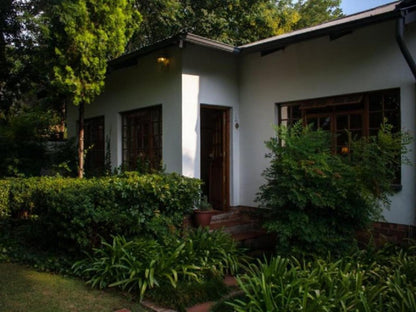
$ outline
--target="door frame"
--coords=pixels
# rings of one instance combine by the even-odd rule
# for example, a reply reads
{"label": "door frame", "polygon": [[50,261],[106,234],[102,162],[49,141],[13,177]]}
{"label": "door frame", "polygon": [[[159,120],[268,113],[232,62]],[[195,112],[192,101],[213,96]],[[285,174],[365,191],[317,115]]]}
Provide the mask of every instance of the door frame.
{"label": "door frame", "polygon": [[[202,118],[202,110],[205,109],[215,110],[221,112],[222,116],[221,115],[223,125],[222,130],[222,150],[224,155],[222,163],[223,171],[222,191],[223,197],[223,201],[222,210],[228,210],[230,207],[230,178],[231,174],[230,169],[231,147],[230,141],[231,133],[230,119],[231,113],[231,107],[213,105],[205,104],[200,104],[199,112],[200,114],[200,118]],[[202,140],[202,127],[201,128],[200,139]],[[202,167],[203,165],[201,160],[200,166],[201,166],[200,170],[202,171]],[[201,142],[202,147],[202,141]]]}

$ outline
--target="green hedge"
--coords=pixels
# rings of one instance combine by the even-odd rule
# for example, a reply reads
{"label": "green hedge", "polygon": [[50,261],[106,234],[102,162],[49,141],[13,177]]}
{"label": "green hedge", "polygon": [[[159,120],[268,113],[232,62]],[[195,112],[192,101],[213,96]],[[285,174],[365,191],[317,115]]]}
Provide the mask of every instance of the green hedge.
{"label": "green hedge", "polygon": [[9,194],[10,184],[8,181],[4,180],[0,180],[0,218],[5,217],[10,215],[9,200]]}
{"label": "green hedge", "polygon": [[29,216],[31,226],[30,239],[36,243],[48,249],[55,248],[73,251],[78,250],[88,250],[100,243],[101,237],[106,238],[117,234],[132,237],[141,235],[158,236],[181,225],[184,215],[189,214],[200,196],[200,181],[196,179],[186,178],[176,174],[159,174],[139,175],[135,173],[127,173],[122,176],[87,179],[59,178],[61,177],[19,178],[9,179],[0,181],[0,215],[10,215],[15,218]]}

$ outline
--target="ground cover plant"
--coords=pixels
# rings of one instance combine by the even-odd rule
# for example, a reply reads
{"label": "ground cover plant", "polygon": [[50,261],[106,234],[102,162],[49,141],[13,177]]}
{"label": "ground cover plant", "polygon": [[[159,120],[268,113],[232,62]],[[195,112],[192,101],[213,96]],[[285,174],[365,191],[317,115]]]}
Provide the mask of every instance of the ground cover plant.
{"label": "ground cover plant", "polygon": [[70,278],[48,273],[41,273],[21,265],[6,263],[0,263],[0,278],[2,282],[0,284],[0,311],[13,311],[50,312],[86,312],[93,311],[112,312],[123,308],[127,308],[134,312],[143,312],[145,311],[140,304],[132,302],[128,297],[122,295],[121,293],[95,290],[88,287],[81,281]]}
{"label": "ground cover plant", "polygon": [[321,255],[326,255],[329,250],[333,254],[341,254],[350,250],[354,245],[356,231],[363,229],[379,218],[382,208],[389,207],[389,196],[393,191],[391,186],[401,162],[401,156],[406,154],[406,146],[410,140],[407,134],[393,133],[391,125],[383,125],[377,136],[356,140],[350,137],[348,154],[335,153],[332,144],[334,140],[328,132],[321,130],[314,131],[310,126],[303,126],[300,122],[288,128],[284,126],[275,128],[277,136],[265,143],[270,150],[270,166],[263,172],[266,182],[260,189],[257,199],[261,206],[268,209],[264,225],[267,230],[277,234],[277,251],[281,254],[305,253]]}
{"label": "ground cover plant", "polygon": [[[148,290],[154,289],[151,293],[151,298],[161,298],[161,291],[169,292],[179,295],[186,290],[197,297],[185,296],[175,298],[171,296],[162,301],[167,304],[173,305],[180,310],[194,301],[221,295],[219,291],[225,288],[222,279],[226,273],[236,274],[239,269],[240,263],[245,258],[229,235],[221,231],[210,232],[205,228],[200,228],[193,230],[187,231],[182,238],[171,237],[161,241],[146,239],[127,240],[121,236],[114,236],[111,242],[102,241],[102,246],[98,248],[87,258],[74,264],[75,273],[88,279],[87,283],[94,287],[102,288],[111,287],[118,287],[131,293],[139,294],[141,300]],[[209,294],[205,293],[210,289]]]}
{"label": "ground cover plant", "polygon": [[[281,311],[388,311],[416,311],[416,249],[413,247],[406,251],[397,249],[389,252],[385,249],[370,255],[365,251],[358,252],[352,256],[339,260],[316,258],[312,260],[304,260],[297,258],[274,257],[269,260],[261,260],[248,266],[247,272],[237,278],[240,287],[245,294],[237,299],[228,301],[229,311],[244,312]],[[227,309],[218,307],[216,311],[227,311]]]}

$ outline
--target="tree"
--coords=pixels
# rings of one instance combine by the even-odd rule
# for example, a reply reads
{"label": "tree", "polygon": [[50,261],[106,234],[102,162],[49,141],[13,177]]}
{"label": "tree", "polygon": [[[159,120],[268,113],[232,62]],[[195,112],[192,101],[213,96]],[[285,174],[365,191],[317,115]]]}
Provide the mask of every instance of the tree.
{"label": "tree", "polygon": [[146,0],[135,0],[135,3],[143,19],[141,26],[134,34],[129,44],[129,50],[133,50],[153,43],[166,38],[181,31],[183,28],[183,9],[180,0],[154,0],[150,1]]}
{"label": "tree", "polygon": [[134,7],[131,0],[49,0],[49,4],[45,9],[45,15],[47,19],[49,44],[56,58],[56,62],[53,68],[52,84],[61,93],[68,97],[71,103],[79,107],[78,159],[78,177],[83,178],[84,160],[84,106],[92,102],[95,97],[102,92],[107,68],[107,61],[122,54],[130,38],[139,25],[141,18],[140,14]]}
{"label": "tree", "polygon": [[46,49],[42,45],[37,21],[38,11],[37,1],[4,0],[0,2],[0,176],[33,175],[39,175],[41,170],[47,163],[47,157],[45,141],[52,134],[51,126],[59,123],[57,112],[52,104],[57,102],[46,100],[45,92],[49,84],[47,60],[51,59],[45,56]]}
{"label": "tree", "polygon": [[22,40],[21,36],[22,32],[21,22],[18,17],[18,13],[20,9],[20,5],[16,1],[10,0],[0,1],[0,120],[4,122],[9,109],[16,100],[20,91],[20,87],[22,83],[22,77],[21,73],[24,69],[24,65],[18,59],[16,54],[20,52],[22,45]]}
{"label": "tree", "polygon": [[178,33],[179,31],[184,30],[216,40],[235,45],[239,45],[288,32],[297,29],[326,21],[339,16],[342,12],[339,6],[339,0],[310,0],[304,1],[282,0],[278,1],[272,0],[159,0],[152,1],[141,0],[134,0],[143,17],[143,25],[135,34],[130,46],[130,50],[150,44]]}
{"label": "tree", "polygon": [[300,14],[300,19],[296,24],[295,29],[301,29],[307,27],[313,26],[337,18],[341,17],[343,14],[340,5],[341,0],[308,0],[304,1],[300,0],[294,5],[294,9]]}
{"label": "tree", "polygon": [[[140,43],[149,44],[175,34],[182,30],[223,42],[236,45],[251,42],[259,39],[289,31],[298,20],[299,16],[292,7],[285,5],[277,6],[273,0],[252,0],[248,1],[232,0],[158,0],[150,2],[145,0],[136,0],[137,5],[143,16],[143,25],[135,35],[135,39],[139,39]],[[137,47],[137,43],[132,45]]]}

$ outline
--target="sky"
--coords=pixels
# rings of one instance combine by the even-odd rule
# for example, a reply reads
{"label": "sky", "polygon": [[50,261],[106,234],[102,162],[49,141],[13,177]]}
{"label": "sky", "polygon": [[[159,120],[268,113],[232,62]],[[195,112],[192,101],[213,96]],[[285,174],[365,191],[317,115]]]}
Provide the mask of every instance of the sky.
{"label": "sky", "polygon": [[348,15],[367,10],[368,9],[372,8],[388,3],[394,2],[394,0],[342,0],[341,3],[341,7],[345,15]]}

